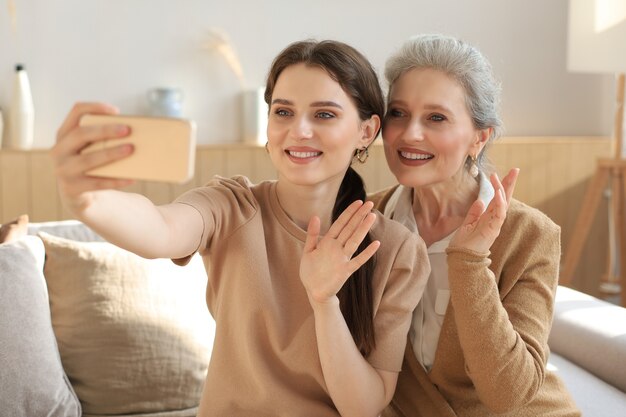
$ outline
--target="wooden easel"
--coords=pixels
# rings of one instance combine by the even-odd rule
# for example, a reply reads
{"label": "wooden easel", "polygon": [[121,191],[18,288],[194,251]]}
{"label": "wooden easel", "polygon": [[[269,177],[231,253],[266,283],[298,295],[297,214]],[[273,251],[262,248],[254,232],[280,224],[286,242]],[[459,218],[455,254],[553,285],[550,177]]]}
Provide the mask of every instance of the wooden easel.
{"label": "wooden easel", "polygon": [[568,249],[565,255],[559,283],[567,286],[571,281],[591,226],[596,214],[603,191],[610,179],[611,192],[611,209],[616,230],[615,229],[616,250],[619,261],[619,276],[616,276],[613,266],[614,260],[609,253],[608,270],[604,280],[621,284],[621,304],[626,307],[626,224],[625,220],[626,176],[626,159],[622,158],[625,76],[621,73],[617,77],[617,106],[615,116],[614,135],[615,139],[614,150],[614,158],[607,158],[599,159],[596,171],[586,192]]}

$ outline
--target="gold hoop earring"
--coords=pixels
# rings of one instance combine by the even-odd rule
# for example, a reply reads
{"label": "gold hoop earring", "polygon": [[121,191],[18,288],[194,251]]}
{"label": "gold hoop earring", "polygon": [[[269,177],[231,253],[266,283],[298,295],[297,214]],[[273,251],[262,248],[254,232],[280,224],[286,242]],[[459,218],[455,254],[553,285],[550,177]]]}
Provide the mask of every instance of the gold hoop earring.
{"label": "gold hoop earring", "polygon": [[471,162],[469,170],[469,174],[473,177],[475,178],[477,177],[479,173],[479,169],[477,163],[477,156],[473,155],[470,155]]}
{"label": "gold hoop earring", "polygon": [[369,156],[368,148],[364,148],[360,149],[357,149],[355,154],[354,156],[361,164],[365,163]]}

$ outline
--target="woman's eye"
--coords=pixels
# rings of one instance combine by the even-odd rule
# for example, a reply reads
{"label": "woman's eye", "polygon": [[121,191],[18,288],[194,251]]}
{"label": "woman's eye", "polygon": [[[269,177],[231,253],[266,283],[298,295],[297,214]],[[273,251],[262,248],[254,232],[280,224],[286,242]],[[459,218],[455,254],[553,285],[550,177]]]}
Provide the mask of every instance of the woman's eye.
{"label": "woman's eye", "polygon": [[289,111],[285,109],[280,109],[280,108],[276,110],[275,109],[274,114],[275,114],[279,116],[289,116],[290,114],[290,112]]}
{"label": "woman's eye", "polygon": [[395,109],[391,109],[387,112],[387,116],[392,118],[396,118],[403,117],[404,115],[404,114],[401,110]]}
{"label": "woman's eye", "polygon": [[322,112],[318,112],[316,115],[317,118],[326,119],[334,118],[335,116],[333,113],[324,111],[320,111]]}
{"label": "woman's eye", "polygon": [[430,116],[429,115],[429,120],[431,120],[435,122],[440,122],[445,120],[447,119],[443,116],[439,114],[434,114]]}

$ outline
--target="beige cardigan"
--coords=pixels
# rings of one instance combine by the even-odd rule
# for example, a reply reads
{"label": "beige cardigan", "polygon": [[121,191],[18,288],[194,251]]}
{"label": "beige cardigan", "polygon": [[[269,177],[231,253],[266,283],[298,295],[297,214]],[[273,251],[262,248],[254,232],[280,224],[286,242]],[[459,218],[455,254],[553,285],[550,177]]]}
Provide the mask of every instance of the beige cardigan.
{"label": "beige cardigan", "polygon": [[[486,255],[456,248],[447,248],[451,297],[444,319],[433,365],[428,374],[417,361],[409,343],[406,349],[404,362],[393,401],[383,415],[388,416],[422,417],[441,416],[483,417],[492,415],[507,416],[581,416],[562,382],[545,368],[549,352],[547,341],[551,326],[560,257],[560,228],[541,212],[513,199],[500,234]],[[370,196],[382,213],[396,186]]]}

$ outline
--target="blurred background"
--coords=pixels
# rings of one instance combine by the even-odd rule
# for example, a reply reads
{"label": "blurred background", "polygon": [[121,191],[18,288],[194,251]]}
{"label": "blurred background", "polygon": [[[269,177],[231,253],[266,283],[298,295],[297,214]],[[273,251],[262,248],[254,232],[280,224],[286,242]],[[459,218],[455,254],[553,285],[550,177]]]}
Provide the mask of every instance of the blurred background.
{"label": "blurred background", "polygon": [[[124,113],[142,114],[147,112],[147,91],[157,87],[178,87],[184,92],[183,116],[197,120],[199,144],[236,143],[241,138],[240,92],[263,85],[272,58],[289,43],[306,38],[333,38],[352,44],[369,58],[382,76],[385,58],[410,36],[418,33],[439,32],[457,36],[477,46],[491,61],[503,87],[502,113],[507,136],[607,136],[611,134],[614,97],[614,77],[610,75],[571,73],[566,68],[567,18],[568,0],[475,0],[470,2],[461,0],[388,0],[380,3],[351,0],[321,0],[306,3],[282,0],[270,0],[265,2],[196,0],[109,0],[1,0],[0,13],[0,107],[6,112],[11,100],[15,63],[24,63],[30,79],[36,114],[34,148],[47,148],[53,143],[56,130],[75,101],[105,101],[119,106]],[[241,64],[243,79],[238,78],[225,59],[211,47],[211,33],[216,29],[227,37]]]}

